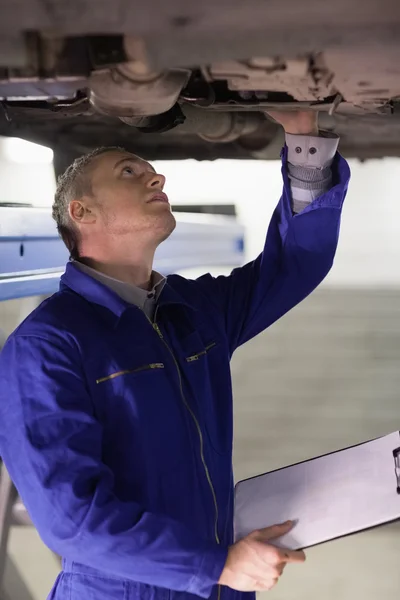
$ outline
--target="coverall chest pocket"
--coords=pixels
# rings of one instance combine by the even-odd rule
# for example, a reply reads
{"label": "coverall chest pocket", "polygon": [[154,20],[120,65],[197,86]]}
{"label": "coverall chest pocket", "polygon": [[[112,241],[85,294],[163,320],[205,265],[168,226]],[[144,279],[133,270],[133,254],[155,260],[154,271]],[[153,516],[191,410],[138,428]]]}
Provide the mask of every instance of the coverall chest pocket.
{"label": "coverall chest pocket", "polygon": [[144,436],[144,432],[152,432],[152,445],[156,445],[156,439],[165,441],[166,433],[165,427],[170,425],[170,420],[177,417],[174,410],[174,402],[168,400],[172,397],[168,375],[168,366],[162,353],[157,348],[137,347],[132,351],[114,352],[107,363],[106,359],[96,366],[92,383],[98,409],[102,420],[110,431],[120,439],[124,437],[134,438],[147,446],[151,441]]}
{"label": "coverall chest pocket", "polygon": [[191,350],[186,352],[184,358],[184,368],[193,396],[196,400],[196,409],[199,414],[200,425],[206,434],[208,440],[215,451],[222,455],[229,453],[231,449],[229,419],[229,402],[230,394],[228,389],[223,390],[222,381],[227,368],[223,366],[224,358],[224,351],[217,339],[206,338],[210,341],[191,346]]}
{"label": "coverall chest pocket", "polygon": [[126,362],[124,367],[115,365],[108,370],[108,374],[97,378],[94,382],[98,385],[115,379],[121,377],[126,377],[130,375],[134,375],[146,371],[153,371],[160,370],[165,368],[165,364],[159,361],[153,362],[144,362],[141,360],[136,360],[137,365],[136,366],[131,363]]}
{"label": "coverall chest pocket", "polygon": [[[162,373],[165,369],[165,358],[159,348],[149,345],[130,343],[126,341],[114,345],[114,347],[107,347],[107,352],[100,355],[100,358],[94,359],[90,369],[91,373],[91,379],[97,393],[101,393],[101,390],[105,387],[115,386],[116,387],[135,385],[135,381],[140,380],[145,373],[151,374]],[[142,379],[145,382],[147,378]]]}

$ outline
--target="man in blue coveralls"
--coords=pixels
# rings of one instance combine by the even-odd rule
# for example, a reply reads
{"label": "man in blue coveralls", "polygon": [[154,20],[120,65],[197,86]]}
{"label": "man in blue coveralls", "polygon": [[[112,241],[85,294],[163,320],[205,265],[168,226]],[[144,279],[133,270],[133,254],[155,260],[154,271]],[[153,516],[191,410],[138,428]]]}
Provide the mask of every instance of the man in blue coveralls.
{"label": "man in blue coveralls", "polygon": [[[9,338],[0,356],[0,454],[44,542],[63,558],[63,567],[49,598],[68,600],[188,600],[194,596],[240,600],[245,593],[271,589],[288,563],[304,561],[304,554],[275,547],[273,541],[289,531],[293,523],[278,524],[233,543],[232,394],[229,361],[236,348],[272,324],[316,288],[330,270],[337,247],[341,210],[349,179],[348,164],[336,153],[338,141],[333,135],[319,134],[316,114],[309,112],[271,114],[286,130],[286,144],[282,154],[283,195],[273,215],[263,251],[257,259],[224,277],[205,276],[190,281],[174,274],[166,279],[151,269],[156,248],[174,230],[175,222],[164,188],[165,179],[145,161],[119,148],[100,149],[74,162],[59,180],[52,212],[60,233],[72,256],[61,279],[60,291],[40,305]],[[260,197],[268,182],[260,182]]]}

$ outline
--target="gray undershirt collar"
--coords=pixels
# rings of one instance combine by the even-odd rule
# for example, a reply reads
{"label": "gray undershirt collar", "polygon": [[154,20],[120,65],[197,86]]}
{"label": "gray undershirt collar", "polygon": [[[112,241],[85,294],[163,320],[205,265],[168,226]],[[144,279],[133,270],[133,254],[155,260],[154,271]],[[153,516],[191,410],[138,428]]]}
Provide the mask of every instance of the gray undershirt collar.
{"label": "gray undershirt collar", "polygon": [[73,260],[74,265],[83,272],[95,279],[115,292],[120,298],[129,303],[137,306],[144,311],[147,316],[152,319],[157,301],[162,290],[166,282],[166,278],[156,271],[152,271],[152,286],[151,290],[145,290],[135,285],[117,280],[96,270],[77,260]]}

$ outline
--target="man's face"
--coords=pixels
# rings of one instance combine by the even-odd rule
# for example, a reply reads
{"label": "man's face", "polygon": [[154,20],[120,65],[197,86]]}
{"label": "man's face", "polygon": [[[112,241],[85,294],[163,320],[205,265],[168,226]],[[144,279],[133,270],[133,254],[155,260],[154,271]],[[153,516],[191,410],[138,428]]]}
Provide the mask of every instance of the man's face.
{"label": "man's face", "polygon": [[175,220],[167,197],[163,192],[165,177],[156,173],[151,165],[133,154],[116,151],[110,151],[95,158],[91,168],[91,180],[92,196],[98,220],[97,224],[105,234],[116,236],[137,235],[142,239],[152,242],[159,243],[168,237],[175,228]]}

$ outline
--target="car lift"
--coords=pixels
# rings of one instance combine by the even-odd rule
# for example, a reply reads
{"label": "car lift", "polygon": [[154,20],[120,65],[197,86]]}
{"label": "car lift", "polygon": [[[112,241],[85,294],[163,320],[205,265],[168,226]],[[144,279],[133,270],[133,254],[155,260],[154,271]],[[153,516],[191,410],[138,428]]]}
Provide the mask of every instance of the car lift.
{"label": "car lift", "polygon": [[[60,277],[68,260],[68,253],[63,243],[59,238],[49,209],[34,208],[26,206],[13,206],[0,204],[0,301],[31,296],[47,296],[57,291]],[[156,255],[155,268],[164,275],[188,269],[197,269],[211,267],[236,267],[243,263],[244,253],[244,228],[231,216],[185,213],[176,213],[177,227],[169,239],[161,245]],[[4,576],[7,557],[7,547],[11,526],[32,526],[31,521],[0,458],[0,599],[2,599]],[[24,596],[29,600],[29,591]]]}
{"label": "car lift", "polygon": [[[39,208],[8,206],[0,205],[0,301],[31,296],[52,294],[57,290],[60,276],[63,272],[68,258],[68,253],[58,235],[49,209]],[[243,262],[244,246],[244,233],[243,228],[234,217],[202,214],[186,214],[177,212],[177,226],[171,237],[161,245],[156,255],[155,268],[164,275],[192,268],[213,267],[235,267]]]}

